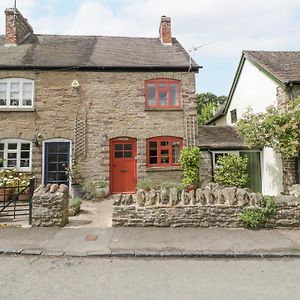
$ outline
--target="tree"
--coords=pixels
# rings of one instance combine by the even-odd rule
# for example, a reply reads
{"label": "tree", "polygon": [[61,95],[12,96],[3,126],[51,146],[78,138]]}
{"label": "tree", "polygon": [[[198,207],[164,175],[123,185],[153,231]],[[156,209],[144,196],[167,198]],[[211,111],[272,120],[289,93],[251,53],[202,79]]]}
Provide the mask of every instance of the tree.
{"label": "tree", "polygon": [[280,154],[284,157],[295,157],[299,156],[300,150],[300,97],[291,101],[284,107],[279,108],[274,106],[269,107],[264,113],[254,114],[252,110],[250,109],[246,112],[242,119],[240,119],[237,125],[238,131],[242,136],[246,145],[250,148],[253,147],[270,147]]}
{"label": "tree", "polygon": [[196,95],[197,107],[198,114],[200,114],[203,107],[208,104],[211,103],[213,104],[215,108],[219,107],[225,103],[227,99],[227,97],[225,96],[217,96],[214,94],[210,92],[206,92],[208,93],[201,93]]}
{"label": "tree", "polygon": [[205,93],[197,94],[196,98],[197,100],[198,125],[204,125],[209,119],[213,117],[214,113],[226,102],[227,98],[226,96],[216,96],[215,94],[208,92],[209,93]]}

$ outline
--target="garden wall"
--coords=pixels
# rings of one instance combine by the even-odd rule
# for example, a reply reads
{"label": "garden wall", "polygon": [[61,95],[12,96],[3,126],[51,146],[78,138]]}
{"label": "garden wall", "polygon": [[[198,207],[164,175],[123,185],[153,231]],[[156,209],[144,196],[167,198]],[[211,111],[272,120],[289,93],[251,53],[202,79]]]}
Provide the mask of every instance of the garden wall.
{"label": "garden wall", "polygon": [[32,211],[32,226],[45,227],[62,227],[68,223],[69,196],[69,188],[65,185],[49,184],[45,187],[41,186],[35,190],[32,200],[33,204]]}
{"label": "garden wall", "polygon": [[[214,183],[210,183],[204,188],[189,192],[177,190],[176,188],[145,191],[139,190],[136,196],[128,195],[116,195],[113,210],[113,226],[124,226],[141,227],[150,226],[165,227],[169,226],[174,227],[229,227],[233,228],[244,227],[238,217],[244,208],[253,209],[257,208],[261,198],[260,194],[253,193],[247,189],[240,189],[232,187],[222,187]],[[266,226],[285,227],[300,227],[300,187],[298,184],[289,196],[279,196],[275,198],[278,208],[278,212],[275,219],[271,219]]]}

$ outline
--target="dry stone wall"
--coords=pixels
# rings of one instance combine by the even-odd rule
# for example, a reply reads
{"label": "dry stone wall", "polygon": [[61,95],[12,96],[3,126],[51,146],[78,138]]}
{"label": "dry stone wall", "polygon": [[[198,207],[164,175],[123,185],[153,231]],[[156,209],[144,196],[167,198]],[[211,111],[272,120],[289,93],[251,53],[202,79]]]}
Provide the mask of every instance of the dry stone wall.
{"label": "dry stone wall", "polygon": [[[205,188],[194,191],[182,191],[175,188],[145,191],[139,190],[136,196],[128,195],[116,195],[113,210],[113,226],[151,226],[164,227],[168,226],[175,227],[231,227],[233,228],[244,227],[238,217],[244,208],[251,209],[257,209],[262,196],[252,192],[248,189],[241,189],[233,187],[223,187],[214,183],[209,183]],[[298,194],[291,191],[291,195],[287,196],[279,196],[275,198],[278,206],[278,212],[276,218],[273,219],[266,225],[278,227],[296,227],[300,226],[300,190],[298,186]]]}
{"label": "dry stone wall", "polygon": [[41,186],[35,190],[32,201],[33,202],[32,213],[32,226],[37,227],[62,227],[68,223],[69,196],[69,188],[65,185],[49,184],[45,187]]}

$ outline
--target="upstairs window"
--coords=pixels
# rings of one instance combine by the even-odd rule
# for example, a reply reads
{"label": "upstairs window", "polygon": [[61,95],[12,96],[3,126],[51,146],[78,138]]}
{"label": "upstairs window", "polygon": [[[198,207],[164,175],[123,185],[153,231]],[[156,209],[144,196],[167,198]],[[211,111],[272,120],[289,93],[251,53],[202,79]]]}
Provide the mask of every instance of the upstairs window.
{"label": "upstairs window", "polygon": [[32,80],[20,78],[11,78],[7,79],[0,79],[0,108],[33,108],[34,87],[34,83]]}
{"label": "upstairs window", "polygon": [[183,142],[182,138],[170,137],[164,136],[162,137],[158,137],[147,139],[147,166],[150,167],[179,166],[179,160],[180,152],[183,146]]}
{"label": "upstairs window", "polygon": [[180,81],[176,80],[164,79],[157,79],[153,80],[147,80],[145,84],[146,108],[181,108],[181,88]]}
{"label": "upstairs window", "polygon": [[237,110],[235,109],[231,111],[230,110],[231,123],[233,124],[237,122]]}
{"label": "upstairs window", "polygon": [[10,168],[22,171],[31,171],[31,158],[32,144],[30,141],[22,140],[14,140],[9,139],[5,140],[0,140],[0,168]]}

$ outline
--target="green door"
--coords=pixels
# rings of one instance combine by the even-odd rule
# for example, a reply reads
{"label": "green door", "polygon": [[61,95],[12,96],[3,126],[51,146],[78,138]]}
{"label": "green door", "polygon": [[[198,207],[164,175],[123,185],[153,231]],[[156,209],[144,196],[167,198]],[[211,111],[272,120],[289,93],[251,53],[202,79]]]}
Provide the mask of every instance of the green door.
{"label": "green door", "polygon": [[261,193],[262,191],[261,170],[261,159],[260,152],[240,152],[240,155],[245,155],[248,159],[248,167],[249,181],[247,186],[254,192],[258,192]]}

